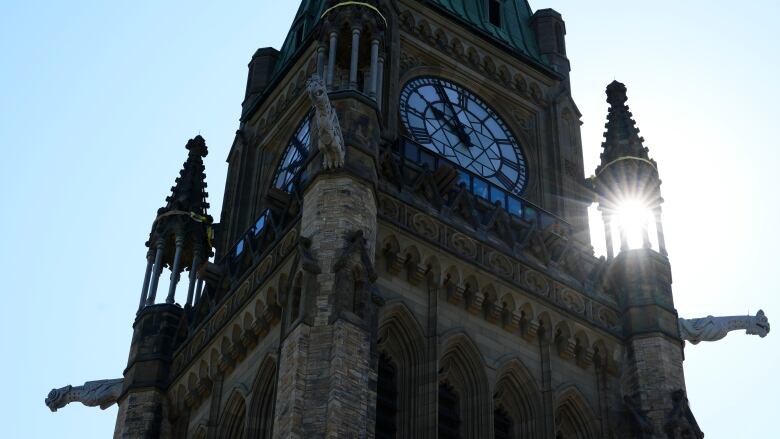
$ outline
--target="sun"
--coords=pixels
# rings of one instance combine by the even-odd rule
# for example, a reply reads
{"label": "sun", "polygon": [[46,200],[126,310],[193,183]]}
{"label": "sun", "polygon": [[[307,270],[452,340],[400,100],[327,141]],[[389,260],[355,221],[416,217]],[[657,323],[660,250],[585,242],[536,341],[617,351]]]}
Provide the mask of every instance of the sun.
{"label": "sun", "polygon": [[646,203],[638,199],[627,199],[618,203],[615,215],[617,231],[616,236],[620,236],[621,242],[625,241],[625,243],[629,249],[633,249],[651,246],[648,228],[652,223],[651,212]]}

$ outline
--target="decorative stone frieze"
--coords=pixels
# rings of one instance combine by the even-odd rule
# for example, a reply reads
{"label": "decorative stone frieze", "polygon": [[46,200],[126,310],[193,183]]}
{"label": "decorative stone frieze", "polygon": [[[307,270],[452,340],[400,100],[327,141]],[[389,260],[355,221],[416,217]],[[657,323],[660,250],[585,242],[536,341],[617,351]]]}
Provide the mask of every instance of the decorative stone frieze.
{"label": "decorative stone frieze", "polygon": [[[543,92],[538,79],[534,78],[526,72],[520,70],[515,66],[487,51],[482,47],[470,42],[463,42],[451,28],[431,23],[428,19],[417,12],[406,9],[402,9],[399,14],[401,27],[410,34],[416,36],[419,40],[448,54],[464,65],[469,67],[480,74],[488,77],[505,87],[515,90],[516,92],[543,107],[549,106],[549,99]],[[400,65],[402,78],[411,69],[428,64],[433,65],[439,65],[438,61],[425,62],[426,55],[423,49],[418,55],[411,54],[408,50],[401,55]]]}

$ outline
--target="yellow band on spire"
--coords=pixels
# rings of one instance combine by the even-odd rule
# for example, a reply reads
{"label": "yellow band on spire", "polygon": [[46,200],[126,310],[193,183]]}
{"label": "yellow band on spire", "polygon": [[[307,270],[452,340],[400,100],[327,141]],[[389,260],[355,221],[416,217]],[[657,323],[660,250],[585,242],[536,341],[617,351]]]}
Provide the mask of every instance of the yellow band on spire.
{"label": "yellow band on spire", "polygon": [[596,176],[597,179],[607,168],[616,163],[626,160],[634,160],[638,161],[643,162],[650,165],[657,173],[658,171],[656,165],[650,160],[642,158],[636,157],[620,157],[608,163],[602,167],[600,171]]}
{"label": "yellow band on spire", "polygon": [[337,8],[349,6],[363,6],[368,8],[372,10],[378,14],[383,21],[387,28],[387,20],[377,8],[369,4],[364,2],[354,1],[344,1],[346,2],[339,3],[331,7],[324,11],[320,18],[324,18],[328,13]]}

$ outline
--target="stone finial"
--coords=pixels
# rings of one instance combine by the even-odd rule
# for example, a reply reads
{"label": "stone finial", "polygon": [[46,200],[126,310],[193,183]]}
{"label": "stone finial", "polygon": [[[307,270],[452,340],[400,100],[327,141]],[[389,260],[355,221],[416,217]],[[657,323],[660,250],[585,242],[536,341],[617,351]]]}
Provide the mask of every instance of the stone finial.
{"label": "stone finial", "polygon": [[624,84],[615,80],[608,85],[606,91],[607,97],[607,101],[611,106],[616,107],[623,105],[627,102],[627,89]]}
{"label": "stone finial", "polygon": [[89,381],[80,386],[73,386],[69,385],[61,388],[51,390],[45,400],[45,403],[53,413],[71,402],[80,402],[86,406],[92,407],[98,406],[102,409],[106,409],[115,403],[120,395],[123,387],[123,378],[105,380]]}
{"label": "stone finial", "polygon": [[681,339],[697,344],[702,341],[716,341],[725,337],[729,332],[744,329],[748,335],[757,335],[763,338],[770,332],[770,325],[768,319],[763,311],[759,310],[755,316],[736,316],[718,317],[708,316],[703,318],[691,319],[679,318],[679,327]]}
{"label": "stone finial", "polygon": [[200,157],[207,157],[208,151],[205,140],[202,136],[198,135],[194,138],[189,140],[186,145],[186,149],[190,151],[191,155],[193,153],[198,155]]}

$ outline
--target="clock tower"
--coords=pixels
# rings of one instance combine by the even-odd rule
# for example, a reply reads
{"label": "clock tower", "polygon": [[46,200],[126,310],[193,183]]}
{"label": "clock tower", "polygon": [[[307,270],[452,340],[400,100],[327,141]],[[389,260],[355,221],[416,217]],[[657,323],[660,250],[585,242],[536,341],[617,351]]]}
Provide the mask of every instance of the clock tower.
{"label": "clock tower", "polygon": [[[188,158],[150,232],[141,294],[127,368],[122,378],[53,390],[46,402],[53,411],[74,400],[91,405],[120,405],[115,437],[212,438],[400,438],[495,439],[703,438],[686,398],[682,364],[684,342],[721,338],[736,325],[716,319],[677,320],[661,220],[661,179],[628,109],[626,86],[615,81],[607,89],[609,110],[601,163],[594,177],[585,179],[578,110],[571,94],[563,18],[551,9],[533,11],[525,0],[303,0],[281,49],[261,48],[252,56],[238,130],[227,155],[228,171],[222,211],[217,221],[209,215],[202,157],[209,151],[200,135],[187,142]],[[597,258],[590,243],[587,207],[596,202],[604,216],[608,253]],[[643,207],[639,244],[634,249],[620,211],[629,200]],[[770,330],[763,311],[753,319],[734,319],[762,337]],[[167,294],[156,295],[159,278],[167,269],[171,279]]]}

